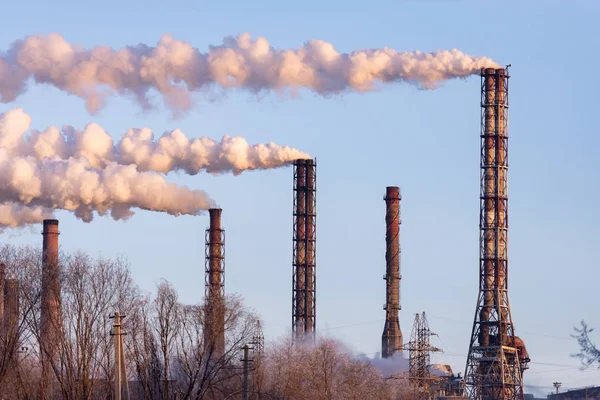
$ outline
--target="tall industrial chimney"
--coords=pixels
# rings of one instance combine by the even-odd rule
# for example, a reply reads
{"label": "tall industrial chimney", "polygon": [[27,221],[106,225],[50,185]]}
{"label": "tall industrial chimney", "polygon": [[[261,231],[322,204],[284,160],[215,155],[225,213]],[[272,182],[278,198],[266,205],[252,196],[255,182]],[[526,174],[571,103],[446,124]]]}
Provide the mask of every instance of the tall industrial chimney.
{"label": "tall industrial chimney", "polygon": [[309,339],[314,341],[316,326],[316,160],[299,159],[294,162],[294,198],[293,215],[294,219],[293,228],[293,256],[292,309],[292,327],[294,339],[299,340]]}
{"label": "tall industrial chimney", "polygon": [[60,295],[59,276],[59,249],[58,238],[59,234],[58,225],[58,220],[52,219],[43,220],[42,284],[41,305],[41,323],[40,342],[42,362],[42,393],[45,395],[51,395],[52,391],[50,379],[51,365],[52,361],[56,359],[58,340],[60,315],[59,304]]}
{"label": "tall industrial chimney", "polygon": [[18,336],[19,318],[19,282],[15,279],[6,279],[3,292],[4,308],[4,317],[3,321],[5,330],[4,330],[7,343],[12,344],[10,347],[16,352],[18,348],[19,340]]}
{"label": "tall industrial chimney", "polygon": [[207,328],[206,332],[205,340],[214,358],[222,357],[225,353],[225,315],[224,292],[224,231],[221,227],[221,217],[222,209],[218,208],[213,208],[209,210],[210,220],[210,225],[205,234],[205,248],[206,252],[205,259],[205,293],[207,309],[206,313],[208,330]]}
{"label": "tall industrial chimney", "polygon": [[4,333],[4,294],[6,270],[5,265],[4,263],[0,263],[0,337],[5,334]]}
{"label": "tall industrial chimney", "polygon": [[529,360],[522,340],[515,336],[508,296],[508,262],[507,258],[508,230],[508,183],[507,179],[508,161],[508,69],[495,69],[489,68],[481,71],[481,166],[480,215],[480,240],[479,293],[465,373],[465,381],[469,398],[474,399],[523,399],[522,373],[527,367]]}
{"label": "tall industrial chimney", "polygon": [[386,195],[384,199],[386,203],[386,273],[383,278],[386,282],[386,302],[383,309],[386,310],[386,318],[382,338],[382,358],[389,358],[393,356],[394,352],[402,350],[403,338],[399,323],[400,297],[400,290],[399,286],[401,277],[400,272],[400,247],[399,243],[400,205],[401,195],[398,187],[392,186],[386,188]]}

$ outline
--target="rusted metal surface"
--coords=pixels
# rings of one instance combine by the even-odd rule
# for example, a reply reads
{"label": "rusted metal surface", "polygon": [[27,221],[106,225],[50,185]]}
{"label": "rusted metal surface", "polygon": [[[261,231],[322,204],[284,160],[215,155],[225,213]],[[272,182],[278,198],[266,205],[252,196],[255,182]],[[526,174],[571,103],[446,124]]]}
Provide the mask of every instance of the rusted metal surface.
{"label": "rusted metal surface", "polygon": [[294,218],[293,239],[293,246],[292,317],[292,327],[295,340],[313,339],[316,327],[316,160],[301,159],[294,162],[294,201],[293,214]]}
{"label": "rusted metal surface", "polygon": [[386,273],[384,276],[386,283],[386,301],[384,308],[386,311],[386,319],[382,336],[382,358],[390,358],[395,352],[402,349],[403,338],[399,323],[400,297],[400,246],[399,242],[400,228],[400,203],[401,197],[399,188],[394,186],[386,187],[386,195],[384,199],[386,203]]}
{"label": "rusted metal surface", "polygon": [[4,296],[6,272],[6,267],[4,263],[0,263],[0,337],[3,337],[4,333]]}
{"label": "rusted metal surface", "polygon": [[41,337],[42,341],[49,343],[53,342],[58,328],[59,314],[59,299],[60,295],[59,276],[59,224],[58,220],[53,219],[43,220],[43,247],[42,260],[43,264],[42,271],[42,299],[41,322]]}
{"label": "rusted metal surface", "polygon": [[4,316],[3,320],[5,333],[8,342],[13,343],[16,350],[18,343],[19,313],[19,282],[15,279],[6,279],[3,292],[4,306]]}
{"label": "rusted metal surface", "polygon": [[58,336],[60,329],[60,311],[59,307],[60,301],[59,260],[59,221],[55,219],[48,219],[43,221],[42,274],[41,317],[40,343],[42,360],[42,391],[45,393],[51,393],[51,362],[55,359],[57,354]]}
{"label": "rusted metal surface", "polygon": [[508,162],[507,154],[508,150],[507,116],[508,112],[508,69],[484,69],[481,73],[482,86],[481,97],[481,175],[480,252],[480,289],[467,362],[465,380],[468,396],[472,399],[523,399],[522,373],[529,361],[522,341],[515,338],[514,330],[508,297],[508,256],[507,252],[508,234],[508,184],[507,180]]}
{"label": "rusted metal surface", "polygon": [[224,244],[224,231],[221,226],[221,221],[222,209],[218,208],[213,208],[209,210],[210,222],[209,228],[205,231],[205,283],[206,319],[205,340],[212,356],[219,357],[225,354],[225,316],[224,287],[225,259]]}

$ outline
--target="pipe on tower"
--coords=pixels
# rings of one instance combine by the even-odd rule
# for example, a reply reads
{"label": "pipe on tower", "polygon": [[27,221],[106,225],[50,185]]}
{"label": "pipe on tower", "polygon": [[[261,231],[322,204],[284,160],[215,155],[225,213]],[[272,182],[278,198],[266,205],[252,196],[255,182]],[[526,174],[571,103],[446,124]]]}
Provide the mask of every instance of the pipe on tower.
{"label": "pipe on tower", "polygon": [[529,360],[523,342],[515,336],[508,296],[508,256],[507,252],[508,238],[508,184],[507,180],[508,162],[508,69],[498,69],[489,68],[481,70],[481,135],[480,248],[479,293],[465,372],[465,383],[468,396],[473,399],[523,399],[523,372],[528,366]]}
{"label": "pipe on tower", "polygon": [[316,161],[311,159],[299,159],[294,161],[294,204],[293,211],[294,221],[293,244],[293,256],[292,309],[292,327],[295,340],[314,339],[316,327]]}
{"label": "pipe on tower", "polygon": [[484,127],[483,132],[484,152],[482,156],[483,182],[482,192],[483,212],[481,224],[482,228],[483,254],[483,270],[481,274],[483,297],[483,306],[480,311],[480,320],[484,323],[481,327],[479,341],[482,346],[490,345],[489,334],[489,325],[485,324],[488,320],[493,307],[494,285],[494,276],[495,234],[494,230],[496,210],[494,206],[495,202],[496,183],[495,156],[496,115],[495,110],[495,71],[492,67],[484,70],[483,85]]}
{"label": "pipe on tower", "polygon": [[386,303],[384,307],[386,311],[386,319],[382,336],[382,357],[387,358],[392,357],[395,352],[402,349],[403,336],[401,331],[399,322],[400,298],[400,252],[399,237],[400,231],[399,227],[401,223],[400,216],[400,203],[401,197],[399,188],[394,186],[386,187],[386,195],[384,199],[386,203],[386,273],[384,276],[386,283]]}
{"label": "pipe on tower", "polygon": [[206,231],[206,269],[205,267],[206,279],[207,327],[205,340],[212,350],[213,357],[217,358],[225,355],[225,314],[224,291],[224,231],[221,227],[221,221],[222,209],[218,208],[211,208],[209,211],[210,223],[209,227]]}

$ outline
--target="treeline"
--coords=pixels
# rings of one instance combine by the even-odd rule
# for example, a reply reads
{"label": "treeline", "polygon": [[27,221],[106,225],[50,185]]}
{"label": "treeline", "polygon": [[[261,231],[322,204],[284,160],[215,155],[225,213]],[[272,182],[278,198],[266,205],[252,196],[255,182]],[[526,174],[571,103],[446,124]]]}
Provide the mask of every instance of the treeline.
{"label": "treeline", "polygon": [[[122,324],[130,394],[132,399],[242,399],[242,346],[252,344],[249,392],[249,399],[388,399],[407,398],[407,389],[401,380],[386,380],[369,361],[355,357],[334,340],[326,339],[310,345],[293,344],[287,338],[271,344],[260,351],[261,324],[258,315],[246,307],[239,296],[227,296],[225,300],[225,353],[216,353],[206,340],[204,333],[206,309],[204,304],[189,305],[180,303],[176,289],[167,281],[158,282],[154,296],[142,292],[133,280],[126,259],[93,258],[84,253],[60,254],[60,323],[57,341],[57,358],[49,359],[40,355],[40,333],[42,258],[40,250],[28,247],[3,246],[0,250],[0,262],[4,264],[4,284],[0,323],[0,399],[113,399],[114,356],[111,315],[117,311],[127,315]],[[50,370],[52,386],[42,389],[42,370]]]}

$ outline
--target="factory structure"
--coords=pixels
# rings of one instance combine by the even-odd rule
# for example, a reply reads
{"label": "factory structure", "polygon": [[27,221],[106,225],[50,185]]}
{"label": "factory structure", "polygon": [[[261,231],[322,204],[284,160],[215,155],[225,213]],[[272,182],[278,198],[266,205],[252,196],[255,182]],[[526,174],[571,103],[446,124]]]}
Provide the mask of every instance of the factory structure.
{"label": "factory structure", "polygon": [[314,340],[316,328],[316,160],[305,159],[295,161],[293,166],[294,170],[293,230],[293,257],[292,288],[292,328],[294,340]]}
{"label": "factory structure", "polygon": [[[381,357],[390,358],[396,353],[408,352],[410,364],[409,381],[421,388],[432,388],[424,398],[523,399],[523,373],[528,367],[529,358],[523,342],[515,333],[508,296],[508,83],[509,75],[507,68],[481,70],[481,162],[479,291],[464,379],[451,373],[432,379],[429,353],[438,350],[429,344],[430,331],[425,314],[417,314],[410,341],[404,345],[399,319],[400,306],[400,208],[401,194],[398,186],[387,186],[385,193],[385,292],[385,320],[381,342]],[[294,341],[315,340],[316,334],[316,159],[300,159],[293,162],[293,240],[292,263],[292,336]],[[225,233],[221,223],[222,209],[213,207],[209,212],[210,224],[205,233],[205,342],[209,344],[209,351],[218,357],[225,354],[226,339],[225,334],[226,305],[225,296]],[[43,220],[41,317],[39,342],[42,362],[42,386],[50,391],[52,366],[57,357],[56,336],[60,330],[61,312],[60,307],[58,219]],[[0,264],[0,331],[3,335],[18,322],[18,281],[6,279],[4,265]],[[264,339],[258,326],[255,344],[262,350]]]}
{"label": "factory structure", "polygon": [[50,377],[57,364],[58,338],[60,330],[60,310],[59,259],[59,231],[58,227],[59,223],[57,219],[48,219],[43,221],[43,229],[42,234],[43,238],[42,249],[42,277],[40,339],[40,352],[42,368],[42,374],[41,378],[42,386],[42,393],[51,393],[53,381]]}
{"label": "factory structure", "polygon": [[400,203],[401,197],[399,188],[394,186],[386,187],[386,194],[384,198],[386,205],[386,272],[383,278],[386,282],[386,302],[383,308],[386,312],[385,324],[382,336],[382,347],[381,354],[383,358],[391,358],[395,352],[402,350],[403,337],[401,332],[399,320],[400,302],[400,261],[399,228],[401,223],[400,216]]}
{"label": "factory structure", "polygon": [[205,338],[205,342],[208,346],[207,353],[219,358],[225,354],[225,304],[224,300],[225,272],[225,235],[224,231],[221,227],[221,219],[222,209],[218,208],[213,208],[209,210],[210,222],[209,228],[205,232],[205,279],[206,327],[204,331]]}
{"label": "factory structure", "polygon": [[522,340],[515,335],[508,295],[508,120],[508,85],[509,75],[507,69],[484,69],[481,74],[481,166],[479,292],[466,366],[465,379],[468,395],[471,399],[523,399],[523,373],[528,367],[529,358]]}

